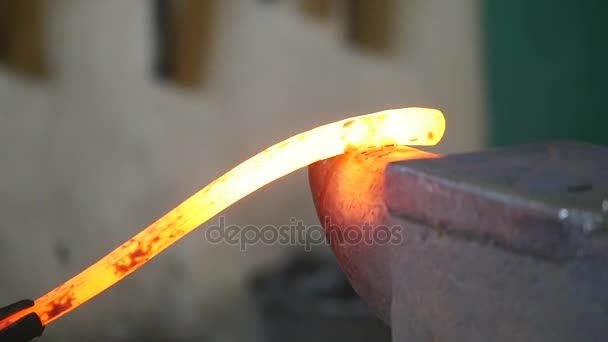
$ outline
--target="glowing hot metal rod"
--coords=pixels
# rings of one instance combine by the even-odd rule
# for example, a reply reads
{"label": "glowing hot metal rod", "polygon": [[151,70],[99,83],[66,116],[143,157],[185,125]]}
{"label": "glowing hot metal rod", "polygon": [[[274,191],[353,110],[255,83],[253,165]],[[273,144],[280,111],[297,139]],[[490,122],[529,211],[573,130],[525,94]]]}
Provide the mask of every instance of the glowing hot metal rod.
{"label": "glowing hot metal rod", "polygon": [[29,314],[35,313],[44,327],[100,293],[130,274],[178,240],[237,201],[265,185],[296,170],[318,161],[339,155],[352,150],[393,145],[434,145],[444,136],[445,122],[442,112],[434,109],[418,108],[404,108],[360,116],[321,126],[297,135],[272,146],[240,164],[189,198],[132,238],[82,272],[34,302],[32,306],[0,319],[0,331]]}

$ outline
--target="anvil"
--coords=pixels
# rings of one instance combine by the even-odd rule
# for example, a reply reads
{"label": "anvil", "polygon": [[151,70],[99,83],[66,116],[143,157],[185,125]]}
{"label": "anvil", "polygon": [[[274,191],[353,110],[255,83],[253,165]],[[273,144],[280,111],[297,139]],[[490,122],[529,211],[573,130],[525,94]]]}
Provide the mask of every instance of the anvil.
{"label": "anvil", "polygon": [[455,155],[438,156],[406,147],[394,147],[356,151],[312,164],[309,168],[309,179],[316,209],[333,251],[353,287],[377,315],[391,326],[394,341],[608,341],[608,148],[577,142],[554,142],[523,145]]}

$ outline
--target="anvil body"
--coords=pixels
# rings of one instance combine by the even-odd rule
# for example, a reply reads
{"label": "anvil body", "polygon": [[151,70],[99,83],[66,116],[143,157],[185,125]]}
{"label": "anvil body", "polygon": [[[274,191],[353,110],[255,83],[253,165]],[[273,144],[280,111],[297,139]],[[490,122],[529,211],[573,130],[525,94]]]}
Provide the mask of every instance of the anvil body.
{"label": "anvil body", "polygon": [[[353,152],[313,164],[309,168],[309,179],[316,208],[334,253],[351,284],[376,314],[392,326],[393,341],[608,341],[608,148],[573,141],[526,145],[441,157],[405,147],[393,147]],[[358,228],[364,238],[352,232]]]}

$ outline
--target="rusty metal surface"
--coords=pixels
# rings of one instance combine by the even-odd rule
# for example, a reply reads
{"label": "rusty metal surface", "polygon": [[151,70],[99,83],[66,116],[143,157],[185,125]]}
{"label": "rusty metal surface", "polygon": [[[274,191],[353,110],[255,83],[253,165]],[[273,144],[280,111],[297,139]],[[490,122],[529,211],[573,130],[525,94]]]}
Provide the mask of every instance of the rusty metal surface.
{"label": "rusty metal surface", "polygon": [[487,240],[514,251],[560,261],[576,256],[599,253],[605,250],[608,245],[608,148],[576,142],[560,142],[526,145],[451,156],[433,160],[405,161],[389,165],[386,174],[386,202],[390,212],[396,216],[414,220],[447,233],[459,234],[467,238]]}
{"label": "rusty metal surface", "polygon": [[440,341],[501,342],[528,342],[608,341],[608,260],[607,256],[577,257],[560,264],[499,248],[495,245],[449,235],[419,223],[391,217],[391,224],[402,225],[406,231],[406,238],[400,246],[389,246],[390,256],[385,262],[391,265],[392,290],[389,310],[394,342]]}

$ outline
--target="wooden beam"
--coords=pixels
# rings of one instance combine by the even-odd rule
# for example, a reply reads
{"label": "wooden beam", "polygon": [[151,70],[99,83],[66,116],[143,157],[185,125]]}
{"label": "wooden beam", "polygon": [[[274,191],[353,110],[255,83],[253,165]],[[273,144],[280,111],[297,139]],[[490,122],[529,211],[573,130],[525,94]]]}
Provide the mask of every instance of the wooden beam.
{"label": "wooden beam", "polygon": [[335,0],[297,0],[298,6],[301,11],[308,16],[317,19],[325,19],[331,16],[334,9],[335,4]]}
{"label": "wooden beam", "polygon": [[170,68],[172,72],[172,78],[177,84],[189,88],[200,86],[204,81],[208,73],[210,60],[214,27],[214,21],[216,6],[215,0],[174,0],[172,38],[172,43],[168,46],[171,50],[168,54],[170,61]]}
{"label": "wooden beam", "polygon": [[351,43],[358,47],[372,52],[384,54],[390,53],[393,47],[392,26],[393,20],[394,4],[394,0],[347,0],[347,12],[348,38]]}
{"label": "wooden beam", "polygon": [[44,46],[43,18],[45,10],[46,0],[2,0],[0,3],[0,61],[7,65],[12,69],[33,78],[41,78],[47,75],[47,67]]}

